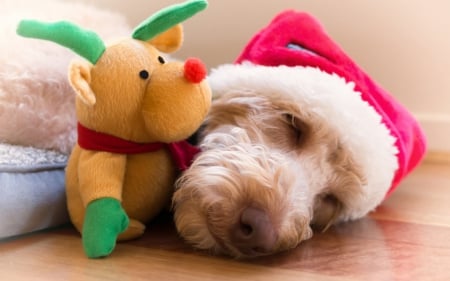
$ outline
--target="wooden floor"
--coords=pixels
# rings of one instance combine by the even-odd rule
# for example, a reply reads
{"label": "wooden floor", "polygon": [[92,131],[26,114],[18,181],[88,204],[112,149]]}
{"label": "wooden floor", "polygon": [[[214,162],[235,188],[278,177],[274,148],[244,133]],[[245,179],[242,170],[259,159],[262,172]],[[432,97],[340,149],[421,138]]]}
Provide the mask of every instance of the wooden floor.
{"label": "wooden floor", "polygon": [[34,234],[0,243],[0,280],[175,280],[284,280],[406,280],[410,281],[425,280],[450,280],[450,165],[425,163],[406,179],[396,192],[374,213],[368,217],[356,222],[340,225],[323,234],[317,234],[293,251],[251,261],[237,261],[221,257],[211,257],[204,253],[193,251],[178,238],[168,216],[163,217],[150,226],[144,238],[135,241],[119,244],[112,255],[106,259],[96,260],[87,259],[82,252],[81,241],[78,235],[70,226],[47,232]]}

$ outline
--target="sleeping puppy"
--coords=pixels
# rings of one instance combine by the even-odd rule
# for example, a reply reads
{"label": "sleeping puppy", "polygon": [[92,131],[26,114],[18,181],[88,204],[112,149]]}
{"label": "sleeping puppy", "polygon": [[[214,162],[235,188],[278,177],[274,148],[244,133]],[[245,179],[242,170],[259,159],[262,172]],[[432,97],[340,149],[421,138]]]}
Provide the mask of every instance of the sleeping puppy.
{"label": "sleeping puppy", "polygon": [[176,227],[183,238],[195,247],[239,258],[266,255],[293,248],[313,235],[313,229],[325,230],[332,224],[360,218],[375,208],[420,161],[425,151],[425,141],[422,131],[410,114],[387,93],[380,88],[327,36],[318,22],[308,14],[292,11],[287,11],[280,14],[252,39],[234,65],[225,65],[214,70],[209,78],[214,97],[213,105],[198,136],[201,152],[189,168],[178,181],[173,201]]}

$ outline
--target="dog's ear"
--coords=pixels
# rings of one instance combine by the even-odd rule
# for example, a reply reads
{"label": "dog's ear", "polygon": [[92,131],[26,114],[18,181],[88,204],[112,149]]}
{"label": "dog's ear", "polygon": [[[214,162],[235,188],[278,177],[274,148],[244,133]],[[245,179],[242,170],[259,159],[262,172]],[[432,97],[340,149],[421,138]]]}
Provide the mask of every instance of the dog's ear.
{"label": "dog's ear", "polygon": [[342,203],[334,196],[330,194],[321,194],[316,197],[313,208],[313,218],[311,222],[311,226],[315,229],[320,230],[318,231],[324,232],[332,225],[336,222],[343,208]]}

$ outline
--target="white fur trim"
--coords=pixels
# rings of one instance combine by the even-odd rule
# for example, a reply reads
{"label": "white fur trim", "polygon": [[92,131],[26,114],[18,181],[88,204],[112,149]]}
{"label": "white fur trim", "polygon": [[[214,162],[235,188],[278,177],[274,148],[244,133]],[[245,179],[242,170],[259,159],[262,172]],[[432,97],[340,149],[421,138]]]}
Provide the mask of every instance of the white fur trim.
{"label": "white fur trim", "polygon": [[346,205],[347,210],[341,219],[345,220],[359,218],[375,208],[384,198],[391,185],[395,172],[398,168],[397,149],[395,145],[395,139],[382,121],[381,117],[374,108],[361,98],[361,93],[354,90],[354,83],[348,83],[340,76],[328,74],[316,68],[299,66],[295,67],[268,67],[245,63],[241,65],[225,65],[213,70],[208,79],[212,89],[214,97],[218,97],[230,91],[253,90],[265,96],[275,92],[288,96],[324,119],[339,133],[343,146],[350,151],[354,159],[362,168],[368,183],[362,187],[362,196]]}

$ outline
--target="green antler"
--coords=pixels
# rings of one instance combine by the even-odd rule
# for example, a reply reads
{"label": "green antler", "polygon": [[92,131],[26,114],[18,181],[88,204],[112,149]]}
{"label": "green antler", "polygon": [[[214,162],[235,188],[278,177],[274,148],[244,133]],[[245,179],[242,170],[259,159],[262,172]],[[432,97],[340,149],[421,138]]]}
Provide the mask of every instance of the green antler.
{"label": "green antler", "polygon": [[71,49],[78,54],[88,60],[93,64],[95,64],[105,50],[105,45],[101,38],[95,33],[91,31],[83,29],[72,23],[66,21],[62,21],[53,23],[46,23],[33,20],[22,20],[19,24],[16,32],[20,35],[26,37],[48,40],[54,42]]}
{"label": "green antler", "polygon": [[207,7],[208,3],[206,0],[193,0],[187,2],[170,6],[161,10],[148,18],[136,27],[132,35],[133,38],[139,40],[146,41],[167,30],[173,26],[184,21],[199,12],[203,10]]}

